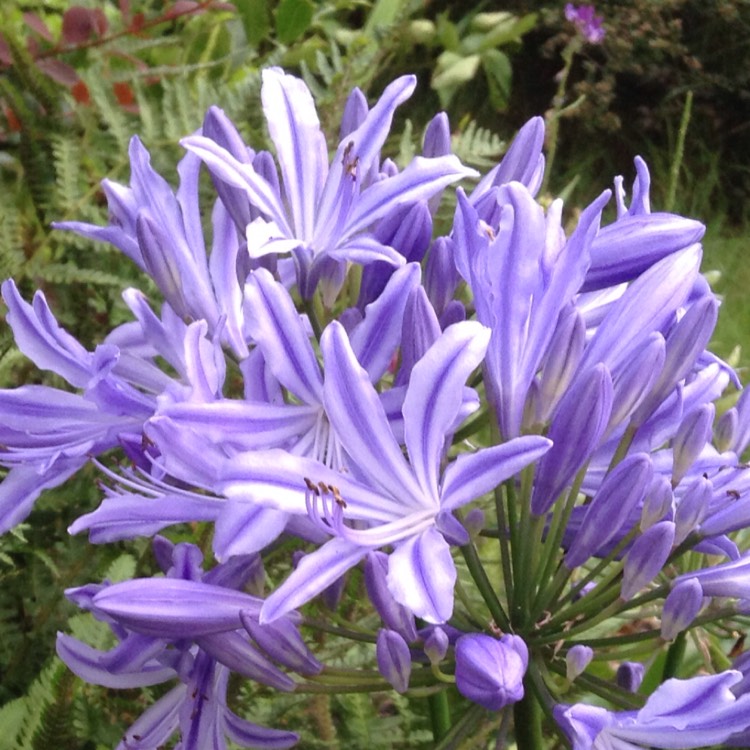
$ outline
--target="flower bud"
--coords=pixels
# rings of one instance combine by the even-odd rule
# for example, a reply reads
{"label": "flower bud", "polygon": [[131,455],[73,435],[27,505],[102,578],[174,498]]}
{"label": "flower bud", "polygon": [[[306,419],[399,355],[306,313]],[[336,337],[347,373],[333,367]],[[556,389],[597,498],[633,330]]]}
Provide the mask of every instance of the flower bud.
{"label": "flower bud", "polygon": [[729,409],[719,418],[714,431],[714,442],[717,449],[721,452],[731,449],[737,433],[738,423],[738,413],[735,407]]}
{"label": "flower bud", "polygon": [[490,710],[497,710],[524,697],[523,679],[528,663],[528,649],[519,636],[505,635],[500,640],[484,634],[468,634],[459,638],[456,644],[456,683],[458,691],[466,698]]}
{"label": "flower bud", "polygon": [[663,520],[670,520],[673,502],[673,495],[670,481],[665,475],[657,474],[652,481],[643,503],[640,526],[643,531]]}
{"label": "flower bud", "polygon": [[710,439],[715,409],[713,404],[705,404],[692,412],[682,421],[672,442],[673,458],[673,465],[672,480],[673,486],[677,486]]}
{"label": "flower bud", "polygon": [[246,612],[241,612],[240,617],[242,624],[249,634],[261,649],[277,662],[290,669],[301,674],[318,674],[322,669],[322,665],[307,647],[295,625],[286,617],[277,618],[271,625],[261,625],[257,618]]}
{"label": "flower bud", "polygon": [[449,645],[449,637],[445,631],[440,626],[435,626],[425,640],[423,649],[431,664],[438,664],[446,655]]}
{"label": "flower bud", "polygon": [[697,477],[687,488],[684,494],[680,499],[675,512],[675,521],[676,527],[675,544],[680,544],[692,532],[696,530],[705,517],[713,492],[713,486],[710,480],[703,477]]}
{"label": "flower bud", "polygon": [[666,599],[663,607],[661,631],[662,638],[668,641],[672,640],[682,631],[689,627],[701,608],[703,600],[703,593],[701,585],[695,577],[676,582]]}
{"label": "flower bud", "polygon": [[593,657],[593,649],[588,646],[582,644],[578,644],[569,649],[566,655],[566,677],[569,682],[573,682],[579,675],[583,673]]}
{"label": "flower bud", "polygon": [[404,693],[408,688],[409,679],[411,672],[411,657],[408,645],[401,635],[394,631],[382,628],[379,632],[376,644],[376,655],[378,667],[381,674],[394,688],[397,692]]}
{"label": "flower bud", "polygon": [[625,661],[619,666],[616,673],[615,680],[616,684],[621,688],[629,692],[634,693],[639,689],[645,673],[645,668],[642,663]]}
{"label": "flower bud", "polygon": [[663,521],[652,526],[637,538],[625,556],[621,592],[621,598],[626,601],[633,597],[661,571],[673,547],[675,535],[675,524],[669,521]]}
{"label": "flower bud", "polygon": [[408,642],[414,642],[417,638],[417,634],[414,617],[404,606],[396,602],[387,585],[388,563],[388,556],[384,553],[377,551],[373,551],[366,556],[364,563],[365,583],[368,596],[387,628],[398,633]]}

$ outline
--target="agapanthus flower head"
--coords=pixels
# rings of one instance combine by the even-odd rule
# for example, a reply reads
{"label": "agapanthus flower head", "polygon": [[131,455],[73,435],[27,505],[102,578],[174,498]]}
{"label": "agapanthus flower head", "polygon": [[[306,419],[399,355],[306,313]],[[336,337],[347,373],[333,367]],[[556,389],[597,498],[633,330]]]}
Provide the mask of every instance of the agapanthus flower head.
{"label": "agapanthus flower head", "polygon": [[593,4],[589,4],[577,6],[571,3],[567,3],[564,11],[566,19],[574,24],[579,33],[590,43],[595,44],[599,44],[604,40],[605,34],[602,16],[596,14],[596,9]]}
{"label": "agapanthus flower head", "polygon": [[[535,198],[544,174],[544,120],[527,122],[500,162],[472,189],[458,189],[453,226],[436,238],[435,201],[457,180],[474,175],[450,153],[450,130],[444,114],[430,121],[422,154],[402,169],[381,154],[397,108],[412,94],[416,80],[406,75],[387,85],[372,108],[358,89],[348,97],[332,162],[309,87],[301,80],[274,67],[262,73],[261,99],[275,153],[247,146],[222,110],[211,108],[199,132],[187,137],[176,191],[152,169],[145,145],[132,140],[130,185],[104,184],[111,220],[106,228],[66,221],[62,228],[112,243],[151,276],[164,301],[159,311],[135,288],[122,294],[132,317],[89,351],[58,325],[41,292],[28,304],[10,280],[2,285],[10,326],[23,353],[69,386],[23,385],[0,394],[0,530],[24,520],[41,491],[58,485],[92,460],[105,477],[102,504],[69,527],[100,544],[179,530],[181,540],[200,529],[201,546],[155,537],[154,553],[163,575],[74,587],[68,599],[109,625],[117,645],[104,652],[61,634],[57,651],[73,671],[95,684],[126,688],[176,682],[126,733],[121,749],[153,750],[179,730],[182,750],[224,749],[227,739],[249,747],[285,748],[297,741],[295,732],[256,727],[227,705],[229,679],[249,679],[277,692],[384,689],[384,680],[407,699],[416,694],[465,705],[448,683],[473,704],[461,732],[485,710],[504,711],[498,743],[510,731],[519,750],[540,750],[538,738],[555,723],[508,726],[512,714],[534,724],[543,715],[532,704],[542,698],[575,750],[694,747],[728,741],[745,742],[750,724],[745,679],[735,670],[672,681],[686,631],[722,617],[722,627],[696,639],[742,630],[750,596],[750,560],[743,531],[750,527],[750,470],[741,458],[750,440],[750,398],[745,394],[716,422],[716,401],[740,381],[728,365],[706,350],[717,321],[718,301],[700,272],[702,223],[651,208],[649,169],[638,158],[629,206],[622,177],[583,208],[572,231],[561,199],[543,207]],[[566,15],[588,41],[600,42],[605,31],[592,6],[566,6]],[[663,684],[646,698],[639,693],[645,665],[623,661],[638,653],[649,653],[649,684],[658,664],[666,664]],[[210,173],[215,196],[201,207],[200,169]],[[323,664],[347,649],[328,637],[355,644],[340,667]],[[601,227],[604,208],[614,194],[615,219]],[[201,214],[210,218],[211,242],[204,240]]]}

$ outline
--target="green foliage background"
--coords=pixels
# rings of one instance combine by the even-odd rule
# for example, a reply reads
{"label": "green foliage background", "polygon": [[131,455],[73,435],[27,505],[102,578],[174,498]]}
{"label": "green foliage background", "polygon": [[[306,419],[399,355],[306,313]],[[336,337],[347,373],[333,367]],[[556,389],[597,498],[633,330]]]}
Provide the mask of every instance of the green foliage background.
{"label": "green foliage background", "polygon": [[[100,179],[128,182],[127,142],[137,132],[150,150],[155,168],[174,181],[180,138],[198,128],[209,104],[221,105],[254,148],[268,145],[259,100],[260,69],[278,64],[303,76],[317,98],[323,129],[333,138],[349,90],[356,85],[373,97],[396,75],[415,71],[421,82],[414,99],[401,110],[390,153],[405,159],[416,150],[428,119],[443,106],[449,111],[457,155],[484,170],[499,158],[512,134],[528,117],[566,108],[560,130],[558,156],[548,193],[565,195],[570,215],[609,185],[615,173],[633,177],[632,156],[640,152],[651,165],[654,209],[664,209],[673,168],[678,166],[674,209],[707,222],[705,268],[717,270],[716,288],[726,299],[715,342],[717,352],[744,368],[750,351],[750,272],[745,260],[750,186],[750,54],[750,4],[744,1],[628,0],[600,4],[608,35],[602,47],[585,47],[576,58],[565,102],[553,102],[561,51],[575,32],[562,19],[562,3],[514,2],[466,6],[446,0],[278,0],[235,0],[232,7],[204,2],[188,13],[170,17],[170,1],[134,0],[128,18],[114,3],[106,7],[108,31],[78,44],[60,44],[63,16],[71,4],[60,0],[39,1],[0,10],[9,63],[0,69],[0,186],[0,278],[15,277],[27,297],[40,287],[64,326],[89,347],[127,316],[119,292],[130,284],[155,292],[135,267],[112,248],[52,230],[49,222],[72,219],[102,224],[107,220]],[[91,581],[151,574],[153,564],[147,541],[97,547],[65,533],[73,519],[98,505],[100,491],[90,470],[58,490],[45,494],[27,523],[0,540],[0,749],[55,747],[88,750],[115,747],[123,729],[151,703],[160,689],[116,692],[85,685],[53,657],[55,631],[63,630],[104,648],[108,630],[65,602],[63,589]],[[300,730],[309,748],[413,748],[433,746],[426,707],[395,694],[278,697],[258,686],[238,683],[234,699],[256,722]],[[7,328],[0,329],[0,382],[6,387],[55,379],[38,373],[15,351]],[[355,647],[332,639],[318,645],[330,659],[344,666],[372,661],[372,645]],[[59,60],[74,70],[88,95],[47,75],[39,60]],[[684,157],[676,161],[678,129],[688,90],[695,95]],[[491,724],[477,716],[478,735],[452,747],[486,747]],[[46,24],[52,39],[44,40],[24,13],[33,13]],[[365,615],[353,605],[335,616],[353,624]],[[197,529],[177,529],[172,538],[196,538]],[[354,602],[361,580],[350,581]],[[142,14],[143,26],[133,26],[135,14]]]}

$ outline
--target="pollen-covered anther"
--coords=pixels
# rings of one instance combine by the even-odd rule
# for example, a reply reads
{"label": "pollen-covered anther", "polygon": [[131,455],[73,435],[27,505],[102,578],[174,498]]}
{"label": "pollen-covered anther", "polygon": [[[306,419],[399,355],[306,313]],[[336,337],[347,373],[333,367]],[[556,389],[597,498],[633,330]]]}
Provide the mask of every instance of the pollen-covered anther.
{"label": "pollen-covered anther", "polygon": [[307,513],[310,519],[327,533],[335,532],[340,534],[343,527],[343,509],[347,507],[347,503],[342,496],[338,487],[320,480],[317,484],[306,476],[304,480],[308,490],[305,497]]}

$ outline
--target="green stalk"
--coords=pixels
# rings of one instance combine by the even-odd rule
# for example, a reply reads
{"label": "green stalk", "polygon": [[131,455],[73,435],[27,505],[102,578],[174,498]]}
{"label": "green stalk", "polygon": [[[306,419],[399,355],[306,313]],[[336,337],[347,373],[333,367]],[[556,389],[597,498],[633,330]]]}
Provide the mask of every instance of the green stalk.
{"label": "green stalk", "polygon": [[569,108],[564,107],[566,88],[574,57],[581,47],[581,43],[576,35],[562,52],[564,67],[558,75],[558,86],[553,101],[553,105],[550,115],[546,118],[547,142],[548,146],[545,173],[540,192],[544,194],[546,192],[556,155],[559,137],[559,123],[563,112]]}
{"label": "green stalk", "polygon": [[319,341],[321,337],[323,328],[320,322],[322,316],[319,315],[319,312],[323,312],[323,309],[319,294],[315,293],[311,299],[303,300],[303,307],[307,315],[316,338]]}
{"label": "green stalk", "polygon": [[[551,576],[566,526],[574,508],[582,482],[585,476],[586,466],[577,475],[561,510],[559,502],[557,503],[551,526],[544,547],[546,554],[542,572],[536,580],[543,582]],[[571,572],[561,566],[548,586],[541,584],[532,606],[532,617],[535,621],[548,606],[550,601],[558,597],[569,577]]]}
{"label": "green stalk", "polygon": [[[567,640],[568,637],[578,635],[586,632],[599,623],[619,613],[622,607],[622,602],[617,596],[616,592],[614,592],[614,600],[607,605],[600,609],[597,606],[597,614],[589,618],[579,621],[574,625],[561,631],[559,627],[550,633],[547,632],[548,628],[546,625],[540,636],[529,640],[535,646],[537,646],[562,640]],[[608,597],[602,597],[603,600]]]}
{"label": "green stalk", "polygon": [[485,710],[477,704],[473,704],[453,725],[450,729],[443,737],[441,741],[435,745],[434,750],[454,750],[459,747],[460,741],[476,728]]}
{"label": "green stalk", "polygon": [[441,692],[428,696],[428,704],[434,743],[437,744],[447,735],[451,728],[450,709],[446,690]]}
{"label": "green stalk", "polygon": [[685,653],[687,643],[686,639],[687,631],[683,630],[676,637],[668,649],[664,666],[662,677],[662,682],[676,676],[678,670]]}
{"label": "green stalk", "polygon": [[524,697],[514,705],[514,720],[516,745],[519,750],[542,750],[543,746],[542,723],[542,709],[530,683],[531,679],[527,676],[524,680]]}
{"label": "green stalk", "polygon": [[[511,522],[510,511],[511,500],[507,491],[500,487],[495,487],[494,494],[498,529],[499,533],[498,538],[502,571],[508,608],[511,609],[513,605],[514,582],[511,563],[514,531],[515,527]],[[506,515],[506,502],[509,510]]]}
{"label": "green stalk", "polygon": [[496,624],[504,631],[510,631],[510,622],[498,598],[482,564],[473,542],[460,547],[470,573]]}

